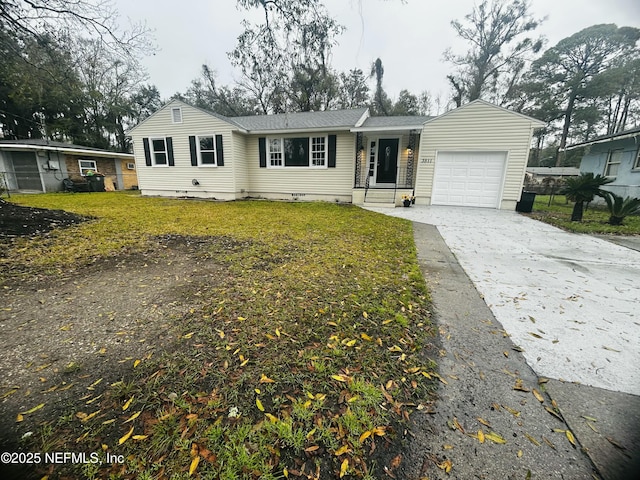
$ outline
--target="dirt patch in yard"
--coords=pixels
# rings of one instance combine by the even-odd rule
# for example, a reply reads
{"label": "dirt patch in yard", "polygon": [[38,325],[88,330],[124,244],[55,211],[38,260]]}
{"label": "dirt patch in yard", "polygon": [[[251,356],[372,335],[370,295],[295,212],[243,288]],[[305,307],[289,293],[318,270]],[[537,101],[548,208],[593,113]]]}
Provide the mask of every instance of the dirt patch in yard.
{"label": "dirt patch in yard", "polygon": [[90,219],[85,217],[61,210],[54,210],[26,207],[14,204],[0,199],[0,238],[7,238],[40,235],[49,232],[55,228],[68,227]]}
{"label": "dirt patch in yard", "polygon": [[[88,402],[99,395],[105,385],[125,379],[132,374],[138,361],[151,358],[156,351],[171,351],[179,335],[176,328],[191,308],[199,304],[207,289],[215,287],[226,273],[226,269],[214,260],[209,252],[234,247],[232,241],[223,237],[197,238],[166,236],[154,239],[147,251],[113,258],[106,262],[96,262],[63,275],[44,279],[20,279],[4,285],[0,291],[0,334],[4,344],[0,352],[0,451],[18,452],[21,437],[37,432],[43,423],[73,412],[72,408],[85,404],[85,412],[92,412],[92,406]],[[20,235],[40,234],[53,224],[58,226],[76,223],[83,217],[70,217],[68,213],[24,208],[15,209],[28,223],[15,218],[11,222],[28,226]],[[3,471],[2,478],[27,478],[28,471]],[[46,222],[40,227],[36,227],[37,217]],[[0,210],[5,211],[6,202]]]}

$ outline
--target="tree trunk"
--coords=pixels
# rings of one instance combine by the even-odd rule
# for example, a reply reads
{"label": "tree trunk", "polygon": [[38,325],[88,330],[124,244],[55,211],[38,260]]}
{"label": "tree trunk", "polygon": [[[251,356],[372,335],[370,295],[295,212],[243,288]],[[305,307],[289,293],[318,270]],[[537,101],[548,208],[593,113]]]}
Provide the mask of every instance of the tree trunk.
{"label": "tree trunk", "polygon": [[565,148],[570,126],[571,122],[572,115],[577,95],[575,88],[570,95],[569,100],[565,114],[563,129],[560,143],[559,148],[556,155],[556,162],[555,166],[559,167],[561,162],[560,161],[560,151]]}
{"label": "tree trunk", "polygon": [[584,204],[585,203],[581,201],[577,201],[574,205],[571,217],[571,221],[574,221],[581,222],[583,218]]}

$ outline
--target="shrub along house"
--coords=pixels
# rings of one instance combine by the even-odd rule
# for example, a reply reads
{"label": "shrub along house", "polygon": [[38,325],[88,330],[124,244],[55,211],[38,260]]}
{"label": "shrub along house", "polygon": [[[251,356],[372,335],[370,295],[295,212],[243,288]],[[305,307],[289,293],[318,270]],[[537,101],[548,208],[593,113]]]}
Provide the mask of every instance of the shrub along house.
{"label": "shrub along house", "polygon": [[28,140],[0,140],[0,169],[10,190],[26,192],[54,192],[64,190],[62,180],[68,178],[81,182],[89,171],[105,175],[111,185],[116,189],[130,189],[138,184],[135,167],[135,158],[132,154],[118,153],[89,147],[39,139]]}
{"label": "shrub along house", "polygon": [[137,161],[139,186],[143,195],[178,196],[232,200],[246,198],[320,200],[398,206],[402,194],[415,195],[417,204],[452,205],[513,209],[520,198],[533,129],[543,126],[542,122],[479,100],[437,117],[371,117],[367,108],[347,110],[296,113],[228,118],[174,100],[129,131]]}
{"label": "shrub along house", "polygon": [[580,164],[580,172],[598,174],[611,178],[613,182],[602,187],[622,197],[640,198],[640,127],[614,134],[598,137],[592,140],[572,145],[565,149],[570,150],[583,147],[585,152]]}

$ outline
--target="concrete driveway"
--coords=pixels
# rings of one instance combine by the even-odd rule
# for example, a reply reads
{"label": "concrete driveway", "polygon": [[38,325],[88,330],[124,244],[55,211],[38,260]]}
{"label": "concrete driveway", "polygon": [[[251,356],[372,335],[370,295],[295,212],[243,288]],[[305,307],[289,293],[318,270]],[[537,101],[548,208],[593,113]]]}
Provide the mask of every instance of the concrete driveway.
{"label": "concrete driveway", "polygon": [[584,384],[613,391],[640,396],[640,252],[592,236],[568,233],[514,212],[460,207],[428,207],[414,206],[410,208],[370,209],[378,212],[436,226],[447,244],[498,320],[516,345],[521,347],[528,363],[539,376]]}

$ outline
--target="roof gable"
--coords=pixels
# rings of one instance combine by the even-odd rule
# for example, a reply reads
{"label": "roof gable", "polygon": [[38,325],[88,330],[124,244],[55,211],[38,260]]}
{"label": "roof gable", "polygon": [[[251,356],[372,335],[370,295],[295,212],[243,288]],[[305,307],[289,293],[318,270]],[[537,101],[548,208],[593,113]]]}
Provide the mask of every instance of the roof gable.
{"label": "roof gable", "polygon": [[226,117],[202,108],[194,106],[177,99],[172,99],[158,110],[126,132],[126,135],[129,136],[142,125],[161,112],[168,109],[176,107],[185,107],[190,109],[194,109],[217,119],[232,125],[240,129],[245,130],[243,126],[235,122],[232,118]]}
{"label": "roof gable", "polygon": [[503,113],[507,113],[514,116],[516,118],[530,122],[537,128],[543,127],[545,124],[544,122],[534,118],[494,104],[481,99],[476,99],[476,100],[449,111],[439,116],[431,118],[432,119],[426,121],[425,124],[430,124],[448,116],[459,114],[461,112],[482,106],[491,108]]}

